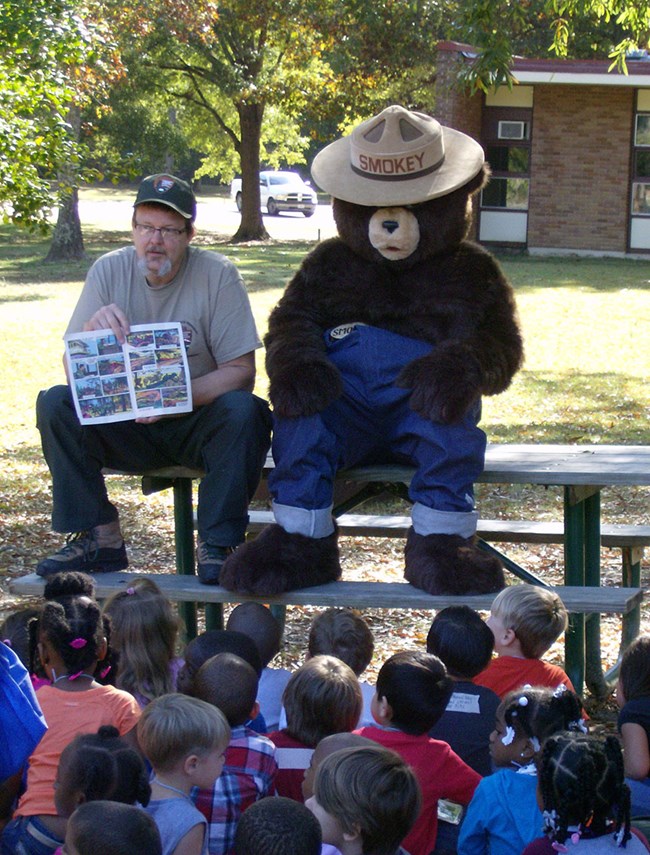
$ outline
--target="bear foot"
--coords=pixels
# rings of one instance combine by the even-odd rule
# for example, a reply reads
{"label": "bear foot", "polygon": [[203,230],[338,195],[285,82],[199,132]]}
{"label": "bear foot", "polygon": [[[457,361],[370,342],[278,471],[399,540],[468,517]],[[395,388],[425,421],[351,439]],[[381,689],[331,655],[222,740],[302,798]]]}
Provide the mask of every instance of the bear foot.
{"label": "bear foot", "polygon": [[506,587],[502,564],[498,559],[480,550],[473,540],[454,535],[434,534],[424,536],[417,534],[411,526],[408,533],[405,551],[405,579],[430,594],[449,595],[479,594],[497,592]]}
{"label": "bear foot", "polygon": [[229,590],[247,594],[271,595],[301,588],[310,587],[337,580],[341,574],[336,531],[325,538],[312,538],[299,534],[286,532],[280,525],[273,524],[264,528],[258,537],[241,545],[225,560],[220,572],[219,583]]}

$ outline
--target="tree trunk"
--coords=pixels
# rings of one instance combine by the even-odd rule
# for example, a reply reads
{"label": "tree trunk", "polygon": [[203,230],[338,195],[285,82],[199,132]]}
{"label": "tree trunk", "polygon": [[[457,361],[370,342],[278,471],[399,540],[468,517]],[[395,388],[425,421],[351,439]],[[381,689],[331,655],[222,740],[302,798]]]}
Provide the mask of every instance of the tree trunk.
{"label": "tree trunk", "polygon": [[238,109],[240,124],[240,156],[242,176],[242,200],[241,221],[238,229],[231,241],[238,242],[269,239],[261,214],[259,178],[261,128],[264,109],[264,104],[239,104]]}
{"label": "tree trunk", "polygon": [[78,191],[75,186],[61,198],[57,221],[49,251],[45,259],[46,262],[52,262],[72,260],[82,260],[86,257],[78,207]]}
{"label": "tree trunk", "polygon": [[[79,214],[78,201],[77,175],[73,166],[69,164],[61,172],[59,176],[60,198],[57,221],[54,231],[50,248],[44,261],[53,262],[85,259],[86,257]],[[80,109],[76,106],[72,106],[68,113],[68,121],[71,127],[75,140],[79,141],[80,133]]]}

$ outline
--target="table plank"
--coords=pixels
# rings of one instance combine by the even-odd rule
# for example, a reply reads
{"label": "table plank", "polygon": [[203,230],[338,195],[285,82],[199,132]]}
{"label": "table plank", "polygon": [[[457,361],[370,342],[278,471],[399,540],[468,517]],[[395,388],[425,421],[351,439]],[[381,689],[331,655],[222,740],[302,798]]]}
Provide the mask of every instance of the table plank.
{"label": "table plank", "polygon": [[[356,608],[406,608],[420,610],[437,610],[453,604],[462,603],[478,610],[489,610],[495,595],[449,596],[429,595],[406,582],[367,582],[341,581],[262,598],[243,595],[220,587],[202,585],[197,577],[172,574],[149,574],[170,600],[181,602],[207,602],[236,603],[248,600],[263,600],[268,604],[289,605],[344,606]],[[642,601],[643,593],[640,589],[612,587],[584,588],[560,586],[553,588],[560,596],[570,613],[628,613]],[[96,596],[103,599],[117,590],[124,590],[137,578],[146,574],[121,572],[95,574]],[[45,581],[34,573],[11,580],[10,591],[24,595],[42,595]]]}

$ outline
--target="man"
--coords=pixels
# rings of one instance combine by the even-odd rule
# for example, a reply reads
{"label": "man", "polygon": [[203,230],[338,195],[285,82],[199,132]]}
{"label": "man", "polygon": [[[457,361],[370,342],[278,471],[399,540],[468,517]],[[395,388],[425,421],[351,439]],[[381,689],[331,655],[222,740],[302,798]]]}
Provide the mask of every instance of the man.
{"label": "man", "polygon": [[190,414],[150,417],[108,424],[80,426],[68,386],[56,386],[38,394],[37,423],[53,483],[52,529],[73,534],[62,549],[39,563],[36,571],[41,577],[68,570],[92,572],[124,569],[128,563],[117,510],[109,500],[101,470],[105,467],[136,472],[176,464],[205,469],[198,496],[198,573],[202,582],[216,585],[223,560],[245,537],[248,504],[256,488],[270,442],[270,415],[267,403],[252,394],[255,375],[255,349],[261,345],[242,280],[234,265],[221,255],[190,246],[195,233],[196,200],[189,184],[171,175],[157,174],[144,179],[137,193],[132,222],[133,245],[105,254],[91,268],[66,332],[111,329],[121,343],[133,324],[180,321],[188,355],[194,410]]}

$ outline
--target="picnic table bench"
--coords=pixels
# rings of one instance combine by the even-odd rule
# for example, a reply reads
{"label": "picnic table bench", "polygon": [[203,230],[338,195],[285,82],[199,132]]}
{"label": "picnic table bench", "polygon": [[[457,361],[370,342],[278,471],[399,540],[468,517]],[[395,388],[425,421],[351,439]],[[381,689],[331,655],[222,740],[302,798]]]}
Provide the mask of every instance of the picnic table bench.
{"label": "picnic table bench", "polygon": [[[622,615],[621,649],[638,633],[643,593],[639,585],[644,546],[650,545],[650,525],[600,525],[600,486],[650,484],[650,448],[627,446],[490,445],[487,452],[485,470],[480,480],[492,483],[524,483],[562,486],[564,490],[564,521],[480,520],[478,532],[482,548],[492,551],[491,543],[565,543],[565,585],[556,588],[571,615],[566,640],[566,670],[578,691],[585,681],[594,695],[605,695],[612,673],[603,674],[600,659],[600,614],[613,613]],[[173,488],[177,576],[162,574],[152,576],[170,598],[179,602],[189,636],[196,632],[196,602],[205,604],[207,627],[221,626],[223,604],[252,599],[216,586],[202,586],[195,576],[194,542],[193,483],[203,472],[176,466],[141,474],[144,494]],[[360,467],[338,473],[335,510],[341,534],[357,536],[404,537],[410,523],[409,516],[351,513],[365,501],[386,492],[405,498],[413,470],[402,465]],[[439,609],[461,601],[478,609],[489,609],[494,595],[460,598],[431,596],[404,582],[361,582],[341,581],[263,599],[280,609],[287,605],[345,606],[361,608]],[[621,587],[600,587],[600,547],[620,548],[622,552]],[[97,574],[98,597],[124,585],[130,574]],[[507,569],[526,582],[548,586],[547,582],[499,553]],[[15,580],[11,589],[21,593],[39,593],[43,581],[32,575]],[[253,534],[273,519],[271,511],[251,510],[249,531]],[[264,472],[264,480],[274,464],[269,457]],[[110,471],[106,474],[130,474]]]}

